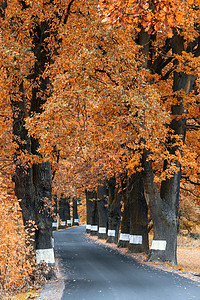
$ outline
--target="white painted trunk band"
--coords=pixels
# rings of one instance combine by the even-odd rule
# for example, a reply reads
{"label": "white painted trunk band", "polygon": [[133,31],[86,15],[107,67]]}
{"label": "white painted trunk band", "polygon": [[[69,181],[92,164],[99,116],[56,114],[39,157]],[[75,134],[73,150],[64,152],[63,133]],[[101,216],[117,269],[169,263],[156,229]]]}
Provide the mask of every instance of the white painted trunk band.
{"label": "white painted trunk band", "polygon": [[41,261],[46,261],[44,262],[49,263],[54,264],[55,262],[54,253],[54,249],[52,248],[50,249],[40,249],[36,250],[36,261],[38,265]]}
{"label": "white painted trunk band", "polygon": [[102,234],[106,233],[106,227],[99,227],[99,233],[104,233]]}
{"label": "white painted trunk band", "polygon": [[96,225],[91,225],[91,231],[98,231],[98,226]]}
{"label": "white painted trunk band", "polygon": [[67,220],[67,224],[71,224],[71,220]]}
{"label": "white painted trunk band", "polygon": [[120,233],[120,237],[119,240],[124,241],[129,241],[130,237],[130,235],[125,233]]}
{"label": "white painted trunk band", "polygon": [[53,222],[52,225],[52,227],[57,227],[57,222]]}
{"label": "white painted trunk band", "polygon": [[91,225],[90,224],[86,224],[86,229],[91,230]]}
{"label": "white painted trunk band", "polygon": [[65,226],[66,225],[66,221],[62,221],[61,224],[61,226]]}
{"label": "white painted trunk band", "polygon": [[166,250],[166,246],[167,242],[164,240],[154,240],[152,241],[151,250],[160,250],[164,251]]}
{"label": "white painted trunk band", "polygon": [[115,237],[115,230],[108,230],[108,236],[112,236]]}
{"label": "white painted trunk band", "polygon": [[79,222],[79,219],[74,219],[74,222],[77,223]]}
{"label": "white painted trunk band", "polygon": [[129,240],[130,244],[142,244],[142,235],[130,235],[130,242]]}

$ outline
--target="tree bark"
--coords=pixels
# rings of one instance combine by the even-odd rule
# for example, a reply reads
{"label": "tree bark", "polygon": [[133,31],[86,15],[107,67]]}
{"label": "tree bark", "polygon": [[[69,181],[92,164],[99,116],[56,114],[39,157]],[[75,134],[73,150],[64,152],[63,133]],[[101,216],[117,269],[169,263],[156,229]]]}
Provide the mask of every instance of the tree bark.
{"label": "tree bark", "polygon": [[68,217],[67,208],[67,204],[68,200],[67,197],[66,197],[62,194],[60,199],[59,202],[59,212],[60,222],[59,227],[62,229],[66,228]]}
{"label": "tree bark", "polygon": [[177,263],[176,249],[177,243],[177,224],[176,211],[177,207],[176,202],[176,198],[175,194],[170,195],[173,196],[166,199],[162,199],[156,185],[153,181],[153,174],[152,165],[151,161],[147,161],[147,155],[145,155],[143,164],[144,166],[144,172],[143,174],[145,190],[145,194],[148,200],[149,204],[150,211],[153,222],[153,226],[154,232],[153,242],[149,253],[148,260],[154,260],[169,261],[176,265]]}
{"label": "tree bark", "polygon": [[58,213],[58,208],[57,203],[58,205],[57,200],[58,202],[57,197],[57,195],[53,195],[53,217],[52,230],[57,230],[58,228],[59,223],[58,225],[57,215]]}
{"label": "tree bark", "polygon": [[113,178],[109,179],[108,184],[109,203],[108,206],[108,235],[107,242],[110,243],[118,243],[118,239],[119,231],[121,216],[121,204],[122,196],[120,191],[119,193],[116,187],[116,180],[114,176]]}
{"label": "tree bark", "polygon": [[[153,181],[153,175],[151,163],[146,161],[145,164],[145,172],[144,172],[148,196],[149,196],[150,206],[154,227],[154,241],[148,258],[152,260],[158,259],[171,261],[175,266],[177,263],[177,256],[176,252],[177,248],[177,222],[179,202],[179,197],[181,173],[181,164],[176,160],[176,167],[177,169],[172,177],[163,181],[161,185],[160,194],[158,192]],[[174,117],[169,127],[173,130],[173,134],[179,135],[184,143],[186,132],[186,118],[181,116],[184,112],[184,105],[181,97],[178,97],[176,105],[172,105],[171,110],[172,114]],[[193,82],[193,76],[182,72],[178,73],[174,70],[173,77],[173,92],[183,89],[186,93],[190,93]],[[179,54],[181,55],[184,48],[184,38],[175,33],[171,43],[173,53]],[[173,136],[170,136],[168,145],[166,144],[170,154],[174,155],[177,149],[177,146],[173,146]],[[164,166],[164,170],[167,168],[168,162],[166,160]],[[178,62],[175,60],[173,65],[177,65]],[[153,188],[149,187],[150,181]],[[179,115],[179,119],[175,117]]]}
{"label": "tree bark", "polygon": [[66,201],[66,218],[67,222],[66,220],[67,224],[67,227],[71,227],[71,223],[70,208],[70,198],[67,198]]}
{"label": "tree bark", "polygon": [[90,195],[90,191],[85,190],[86,202],[86,233],[90,233],[91,227],[91,204]]}
{"label": "tree bark", "polygon": [[[52,193],[51,188],[52,182],[51,165],[47,161],[42,163],[33,165],[33,174],[34,196],[34,200],[37,212],[36,217],[36,224],[38,228],[36,236],[36,251],[42,249],[42,250],[47,249],[50,253],[51,243],[51,239],[52,235],[50,223],[52,222],[52,218],[49,212],[48,203],[50,204],[52,199]],[[52,30],[50,26],[50,20],[48,20],[36,25],[33,31],[33,50],[35,57],[35,63],[32,76],[34,81],[37,82],[37,85],[33,85],[30,110],[30,114],[35,113],[41,113],[43,110],[42,106],[46,100],[49,95],[48,88],[50,86],[50,82],[48,77],[43,76],[47,65],[50,65],[52,61],[51,60],[50,50],[47,44],[47,38],[52,34],[56,34]],[[42,156],[38,152],[39,145],[39,141],[33,137],[31,137],[31,152],[33,155]],[[46,251],[38,251],[39,255],[44,252]],[[52,255],[52,261],[53,259],[53,253]]]}
{"label": "tree bark", "polygon": [[148,209],[146,201],[144,194],[144,188],[141,173],[135,173],[129,179],[127,187],[127,197],[129,198],[130,208],[130,239],[128,247],[130,251],[135,252],[149,252],[148,229]]}
{"label": "tree bark", "polygon": [[98,233],[98,215],[96,203],[97,199],[97,193],[94,191],[87,191],[86,189],[86,214],[87,220],[86,231],[87,233],[91,233],[91,235],[97,235]]}
{"label": "tree bark", "polygon": [[36,211],[36,226],[37,224],[35,243],[36,249],[48,249],[52,247],[52,241],[51,243],[52,233],[52,225],[51,206],[50,208],[52,195],[51,192],[51,168],[50,163],[46,162],[47,163],[35,164],[33,166],[33,175],[34,195],[34,199]]}
{"label": "tree bark", "polygon": [[15,141],[17,145],[16,152],[14,160],[15,166],[15,173],[13,177],[13,180],[15,184],[15,194],[20,201],[20,206],[22,210],[23,224],[24,222],[25,227],[28,225],[29,221],[35,221],[36,217],[36,212],[34,200],[34,191],[33,182],[32,177],[33,179],[33,173],[32,168],[27,161],[22,159],[23,158],[18,157],[18,153],[26,152],[31,155],[31,143],[29,135],[28,137],[28,132],[25,128],[25,119],[28,115],[25,103],[23,96],[24,91],[23,88],[23,81],[19,88],[22,98],[18,101],[12,101],[13,121],[13,133]]}
{"label": "tree bark", "polygon": [[107,207],[108,203],[108,192],[106,182],[104,182],[103,185],[97,187],[97,207],[98,213],[99,225],[98,238],[101,239],[106,239],[107,237],[108,219],[108,211]]}
{"label": "tree bark", "polygon": [[118,243],[118,247],[123,248],[124,246],[124,248],[128,247],[130,236],[130,213],[129,198],[127,194],[127,189],[128,179],[127,174],[121,183],[122,193],[123,208],[121,224],[121,231]]}
{"label": "tree bark", "polygon": [[[38,257],[41,257],[38,250],[43,249],[51,249],[49,252],[47,262],[54,263],[54,256],[52,250],[52,221],[50,203],[51,205],[51,168],[49,163],[33,164],[33,167],[29,166],[29,162],[24,161],[20,158],[18,158],[16,153],[15,163],[16,167],[13,179],[15,183],[15,192],[20,202],[25,227],[29,221],[34,221],[37,227],[34,238],[34,244],[37,255],[37,261],[39,264],[40,260]],[[25,128],[25,119],[27,116],[27,110],[23,96],[23,81],[20,87],[20,91],[22,95],[22,99],[12,102],[13,116],[14,121],[13,124],[13,133],[19,146],[16,151],[22,153],[26,151],[30,154],[37,154],[38,141],[31,138],[29,138],[27,130]],[[44,261],[46,256],[42,254]],[[34,96],[32,100],[34,100]]]}
{"label": "tree bark", "polygon": [[77,198],[74,197],[73,200],[73,226],[78,226],[79,224],[78,214],[77,205]]}
{"label": "tree bark", "polygon": [[[97,204],[97,200],[93,200],[92,202],[91,200],[91,229],[90,233],[93,237],[94,236],[98,235],[98,227],[99,223],[98,214]],[[97,199],[97,195],[95,191],[95,195]]]}

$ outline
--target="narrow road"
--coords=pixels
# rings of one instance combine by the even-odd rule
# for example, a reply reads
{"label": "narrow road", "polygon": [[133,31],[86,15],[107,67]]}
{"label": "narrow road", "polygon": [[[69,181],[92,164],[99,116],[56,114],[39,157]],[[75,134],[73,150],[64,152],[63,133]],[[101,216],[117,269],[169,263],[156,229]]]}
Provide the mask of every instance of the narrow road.
{"label": "narrow road", "polygon": [[114,300],[180,300],[193,299],[200,300],[200,287],[198,283],[184,278],[177,275],[159,270],[156,270],[138,263],[131,258],[120,254],[118,251],[113,250],[106,246],[97,244],[85,236],[85,226],[80,226],[53,233],[55,238],[55,254],[59,261],[59,265],[64,281],[64,288],[61,300],[97,300],[99,299]]}

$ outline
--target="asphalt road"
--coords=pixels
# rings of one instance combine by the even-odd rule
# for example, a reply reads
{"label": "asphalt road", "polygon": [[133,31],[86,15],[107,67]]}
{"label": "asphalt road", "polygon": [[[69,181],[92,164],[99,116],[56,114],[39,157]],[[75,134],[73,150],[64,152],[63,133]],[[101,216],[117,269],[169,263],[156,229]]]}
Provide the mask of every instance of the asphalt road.
{"label": "asphalt road", "polygon": [[117,251],[103,245],[98,244],[85,236],[85,226],[80,226],[54,233],[55,239],[55,254],[58,259],[62,277],[64,280],[63,292],[61,298],[63,300],[96,300],[100,299],[113,300],[167,300],[178,300],[193,299],[200,300],[200,287],[198,283],[184,278],[178,275],[155,269],[140,264],[129,257],[122,255]]}

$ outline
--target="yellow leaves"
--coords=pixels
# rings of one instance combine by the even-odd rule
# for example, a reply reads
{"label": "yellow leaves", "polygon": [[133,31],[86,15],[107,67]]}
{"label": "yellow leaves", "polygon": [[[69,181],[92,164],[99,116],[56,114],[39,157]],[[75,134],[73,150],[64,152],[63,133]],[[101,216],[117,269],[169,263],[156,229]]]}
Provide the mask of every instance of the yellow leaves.
{"label": "yellow leaves", "polygon": [[[10,6],[10,18],[17,15],[24,25],[24,29],[17,20],[16,27],[21,33],[3,41],[5,47],[0,49],[4,56],[4,60],[0,58],[2,64],[6,63],[9,69],[9,74],[14,73],[8,81],[5,75],[2,84],[5,103],[11,92],[11,87],[16,86],[12,92],[17,99],[21,95],[18,89],[21,75],[25,82],[25,90],[24,95],[28,104],[32,94],[33,82],[27,78],[36,61],[32,54],[32,39],[29,31],[38,23],[53,19],[52,29],[54,33],[58,31],[58,35],[61,40],[57,46],[54,34],[45,40],[46,47],[59,54],[51,57],[53,63],[44,70],[43,78],[48,78],[52,83],[50,95],[43,107],[44,113],[32,116],[26,120],[26,127],[31,135],[39,139],[40,143],[39,151],[44,159],[53,162],[58,171],[56,151],[66,160],[65,171],[69,177],[68,182],[78,182],[79,187],[93,176],[95,180],[115,172],[120,172],[127,167],[132,171],[139,166],[140,154],[145,146],[153,152],[152,160],[156,161],[160,168],[161,161],[165,158],[169,160],[169,153],[165,154],[165,144],[167,137],[167,125],[173,119],[170,115],[171,105],[176,105],[178,97],[183,99],[185,111],[189,103],[187,114],[191,116],[195,114],[196,105],[192,106],[195,100],[187,98],[185,94],[175,95],[173,91],[172,72],[168,80],[162,80],[173,67],[174,62],[171,49],[165,54],[165,43],[168,38],[173,38],[173,31],[181,32],[188,41],[195,37],[195,27],[199,22],[198,11],[192,9],[193,1],[170,0],[152,1],[140,0],[122,1],[116,0],[100,1],[101,13],[96,1],[74,1],[72,5],[73,14],[69,14],[67,24],[63,25],[63,16],[66,11],[68,1],[55,1],[53,5],[40,1],[27,1],[31,6],[22,13],[20,5],[15,13]],[[143,36],[142,26],[146,32],[153,34],[155,41],[150,41],[151,46],[148,55],[148,62],[152,67],[157,58],[161,60],[161,67],[165,62],[170,61],[157,75],[152,75],[152,70],[141,69],[146,57],[141,55],[143,45],[138,46],[136,42],[139,31],[141,40]],[[175,57],[179,62],[176,72],[195,72],[199,65],[199,60],[193,56],[184,53]],[[25,153],[24,158],[20,153],[18,159],[22,161],[27,159],[34,163],[39,162]],[[110,25],[124,25],[112,27],[108,30],[106,23]],[[11,32],[4,26],[6,37]],[[6,137],[2,136],[2,146]],[[100,20],[100,13],[104,14]],[[29,104],[25,107],[29,110]],[[181,158],[178,153],[176,157]],[[144,47],[148,46],[148,41]]]}
{"label": "yellow leaves", "polygon": [[[193,39],[196,34],[194,28],[197,28],[200,21],[199,16],[199,3],[193,0],[188,0],[184,1],[178,0],[179,1],[170,0],[152,1],[152,5],[149,6],[149,2],[145,0],[139,1],[139,3],[136,1],[122,1],[124,0],[113,1],[100,1],[100,6],[104,15],[109,16],[106,21],[110,24],[113,25],[125,24],[128,23],[128,27],[136,28],[140,28],[139,23],[144,27],[146,31],[152,32],[153,30],[160,31],[165,35],[167,33],[168,38],[172,38],[173,35],[172,28],[182,29],[185,35],[191,40]],[[184,31],[184,27],[187,27],[189,30],[189,35],[187,32],[188,30]],[[123,10],[123,15],[121,14],[121,10]],[[196,9],[193,9],[194,4]]]}
{"label": "yellow leaves", "polygon": [[173,36],[173,32],[171,28],[168,30],[168,38],[172,38]]}
{"label": "yellow leaves", "polygon": [[0,205],[0,220],[1,224],[0,231],[1,240],[0,249],[0,287],[5,291],[11,291],[20,286],[20,285],[24,285],[27,278],[32,272],[32,268],[34,264],[34,259],[27,262],[27,257],[31,258],[33,249],[28,243],[28,236],[24,230],[21,212],[19,212],[19,204],[16,198],[12,195],[2,191],[0,187],[0,194],[1,198]]}
{"label": "yellow leaves", "polygon": [[183,72],[187,74],[196,75],[198,74],[198,69],[200,66],[200,57],[195,57],[193,53],[189,52],[184,51],[183,50],[181,55],[175,54],[175,58],[178,60],[178,64],[176,70],[178,72]]}

